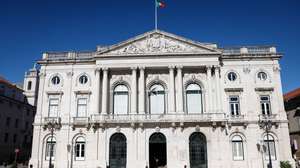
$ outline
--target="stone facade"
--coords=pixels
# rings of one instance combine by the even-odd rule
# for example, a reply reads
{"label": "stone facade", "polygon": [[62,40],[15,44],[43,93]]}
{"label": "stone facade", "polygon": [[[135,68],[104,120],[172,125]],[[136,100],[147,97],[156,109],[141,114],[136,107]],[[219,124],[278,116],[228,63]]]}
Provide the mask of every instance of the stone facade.
{"label": "stone facade", "polygon": [[[54,155],[51,161],[55,167],[79,167],[83,168],[126,167],[130,168],[153,167],[157,164],[173,168],[193,167],[226,168],[265,168],[269,158],[265,156],[264,143],[266,132],[259,125],[260,121],[267,120],[272,121],[272,127],[269,134],[273,139],[275,155],[272,161],[273,167],[279,167],[279,162],[283,160],[292,161],[291,153],[289,145],[288,126],[283,104],[279,62],[281,56],[274,47],[256,47],[218,48],[216,44],[195,42],[163,31],[155,30],[112,46],[98,46],[96,51],[86,52],[68,52],[44,53],[42,59],[38,62],[41,67],[37,107],[38,111],[34,123],[34,133],[32,153],[30,164],[37,168],[48,167],[52,148]],[[262,96],[267,96],[270,105],[263,115],[261,107],[262,101]],[[230,105],[231,96],[239,97],[235,107]],[[191,84],[200,90],[189,90]],[[189,111],[199,105],[199,111]],[[117,91],[116,87],[121,85],[126,86]],[[243,144],[237,148],[233,146],[237,144]],[[163,111],[157,114],[157,109]],[[236,144],[236,137],[240,138]]]}

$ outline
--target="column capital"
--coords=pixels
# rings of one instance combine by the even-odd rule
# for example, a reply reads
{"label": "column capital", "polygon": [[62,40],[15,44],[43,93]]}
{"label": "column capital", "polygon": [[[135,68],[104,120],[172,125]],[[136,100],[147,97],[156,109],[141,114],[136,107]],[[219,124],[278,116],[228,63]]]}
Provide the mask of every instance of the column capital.
{"label": "column capital", "polygon": [[131,66],[130,69],[133,70],[137,70],[137,66]]}
{"label": "column capital", "polygon": [[101,68],[102,70],[107,72],[109,68],[107,67],[103,67]]}
{"label": "column capital", "polygon": [[183,69],[183,66],[181,65],[176,65],[176,68],[179,69]]}
{"label": "column capital", "polygon": [[145,70],[145,66],[139,66],[138,68],[141,70]]}
{"label": "column capital", "polygon": [[207,70],[211,70],[213,66],[212,65],[208,65],[206,66]]}
{"label": "column capital", "polygon": [[168,65],[169,70],[170,69],[174,69],[175,67],[175,65]]}

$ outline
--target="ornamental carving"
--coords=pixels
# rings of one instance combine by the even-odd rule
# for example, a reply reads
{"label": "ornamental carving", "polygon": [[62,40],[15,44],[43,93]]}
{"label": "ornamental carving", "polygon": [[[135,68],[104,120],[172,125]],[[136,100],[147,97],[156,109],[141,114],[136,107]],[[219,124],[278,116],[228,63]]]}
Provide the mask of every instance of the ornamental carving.
{"label": "ornamental carving", "polygon": [[146,39],[140,40],[127,45],[127,46],[117,49],[108,53],[109,54],[147,54],[164,53],[191,53],[195,52],[200,53],[204,53],[211,52],[209,50],[195,46],[176,40],[174,40],[170,38],[160,34],[154,34],[147,36]]}

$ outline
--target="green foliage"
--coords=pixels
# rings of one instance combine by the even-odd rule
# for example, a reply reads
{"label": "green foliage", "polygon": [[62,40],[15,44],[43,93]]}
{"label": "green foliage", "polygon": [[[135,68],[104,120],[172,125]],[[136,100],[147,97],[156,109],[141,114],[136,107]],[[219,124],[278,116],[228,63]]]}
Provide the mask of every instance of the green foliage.
{"label": "green foliage", "polygon": [[280,168],[292,168],[292,165],[288,162],[290,161],[280,161]]}

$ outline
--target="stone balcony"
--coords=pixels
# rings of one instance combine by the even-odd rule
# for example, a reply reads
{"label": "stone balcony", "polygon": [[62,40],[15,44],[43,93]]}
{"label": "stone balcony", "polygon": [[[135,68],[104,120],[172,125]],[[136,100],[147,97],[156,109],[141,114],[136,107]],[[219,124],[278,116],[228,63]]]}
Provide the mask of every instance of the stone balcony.
{"label": "stone balcony", "polygon": [[74,130],[76,127],[85,127],[89,128],[90,126],[90,117],[73,117],[72,120],[72,126]]}
{"label": "stone balcony", "polygon": [[259,121],[270,121],[274,122],[278,120],[277,114],[264,115],[260,114],[262,115],[259,115]]}
{"label": "stone balcony", "polygon": [[92,115],[91,118],[91,122],[94,123],[163,123],[182,122],[191,122],[189,123],[196,122],[211,122],[226,121],[226,118],[224,113],[212,113],[192,114],[182,114],[175,113],[173,114],[134,114],[114,115],[100,115],[102,114],[96,115]]}
{"label": "stone balcony", "polygon": [[59,117],[44,117],[44,124],[51,124],[49,123],[54,124],[61,124],[61,118]]}

